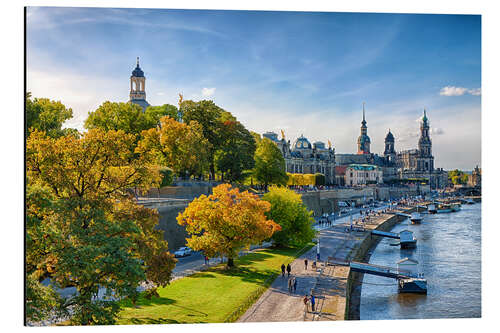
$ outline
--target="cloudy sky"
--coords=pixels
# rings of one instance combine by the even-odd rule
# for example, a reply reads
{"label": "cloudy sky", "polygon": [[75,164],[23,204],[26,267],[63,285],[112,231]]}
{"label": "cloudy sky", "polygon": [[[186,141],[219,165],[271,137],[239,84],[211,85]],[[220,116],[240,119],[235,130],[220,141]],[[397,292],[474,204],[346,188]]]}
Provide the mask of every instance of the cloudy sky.
{"label": "cloudy sky", "polygon": [[389,127],[396,138],[396,150],[415,148],[418,140],[419,120],[425,107],[430,121],[436,167],[471,169],[481,160],[481,17],[472,15],[385,14],[172,10],[30,7],[27,12],[27,88],[36,97],[46,97],[60,101],[73,109],[74,117],[64,125],[81,129],[88,112],[94,110],[104,101],[128,101],[129,79],[138,55],[146,77],[146,98],[151,105],[177,104],[178,93],[183,93],[185,99],[212,99],[215,103],[234,114],[246,127],[260,133],[283,129],[288,139],[293,140],[302,133],[312,141],[331,141],[339,154],[355,152],[364,101],[372,152],[383,153],[384,139]]}

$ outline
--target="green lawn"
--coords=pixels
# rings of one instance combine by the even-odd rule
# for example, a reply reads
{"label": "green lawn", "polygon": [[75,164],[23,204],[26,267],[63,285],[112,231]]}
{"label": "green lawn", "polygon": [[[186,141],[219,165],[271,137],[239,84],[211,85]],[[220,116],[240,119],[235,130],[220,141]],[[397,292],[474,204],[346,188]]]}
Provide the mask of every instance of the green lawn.
{"label": "green lawn", "polygon": [[178,279],[166,287],[158,289],[160,297],[154,297],[150,300],[141,297],[137,303],[138,308],[133,307],[129,301],[124,301],[122,305],[123,309],[119,315],[118,324],[156,324],[179,323],[215,323],[227,321],[235,321],[267,288],[280,271],[281,264],[290,262],[314,244],[310,243],[305,249],[293,248],[260,250],[235,260],[236,268],[227,270],[221,265],[185,278]]}

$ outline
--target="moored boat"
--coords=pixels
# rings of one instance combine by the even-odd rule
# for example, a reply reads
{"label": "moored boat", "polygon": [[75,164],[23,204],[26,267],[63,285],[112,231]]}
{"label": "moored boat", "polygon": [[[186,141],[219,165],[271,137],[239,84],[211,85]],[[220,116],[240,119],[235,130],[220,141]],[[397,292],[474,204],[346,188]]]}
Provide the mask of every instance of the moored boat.
{"label": "moored boat", "polygon": [[451,205],[451,209],[453,212],[457,212],[461,210],[461,205],[457,203]]}
{"label": "moored boat", "polygon": [[428,213],[430,214],[434,214],[437,213],[437,210],[435,205],[434,204],[430,204],[427,209],[428,209]]}
{"label": "moored boat", "polygon": [[452,210],[451,205],[445,204],[439,204],[436,210],[437,210],[437,213],[448,213],[452,212]]}
{"label": "moored boat", "polygon": [[422,218],[421,214],[417,212],[413,212],[412,214],[411,212],[410,220],[413,224],[417,224],[421,223],[422,219]]}

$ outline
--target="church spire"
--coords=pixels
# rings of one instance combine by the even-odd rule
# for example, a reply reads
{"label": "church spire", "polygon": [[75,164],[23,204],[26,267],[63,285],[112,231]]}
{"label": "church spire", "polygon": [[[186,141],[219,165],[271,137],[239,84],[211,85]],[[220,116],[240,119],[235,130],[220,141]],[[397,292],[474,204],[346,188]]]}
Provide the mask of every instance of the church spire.
{"label": "church spire", "polygon": [[139,57],[137,57],[137,67],[139,67]]}

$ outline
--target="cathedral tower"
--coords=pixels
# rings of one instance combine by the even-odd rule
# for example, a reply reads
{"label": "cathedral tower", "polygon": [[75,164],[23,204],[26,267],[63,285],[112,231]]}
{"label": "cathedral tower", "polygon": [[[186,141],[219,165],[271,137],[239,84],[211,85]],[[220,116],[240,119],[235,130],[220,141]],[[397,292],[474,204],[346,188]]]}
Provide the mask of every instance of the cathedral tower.
{"label": "cathedral tower", "polygon": [[146,101],[145,84],[145,77],[143,72],[139,65],[139,57],[137,57],[137,64],[135,69],[134,69],[130,78],[130,102],[138,105],[142,107],[144,112],[149,105],[150,104]]}
{"label": "cathedral tower", "polygon": [[428,119],[426,115],[426,111],[424,108],[424,114],[422,118],[420,129],[421,131],[421,135],[418,144],[417,170],[429,172],[433,171],[434,167],[433,163],[434,159],[432,155],[432,142],[429,134],[430,128]]}
{"label": "cathedral tower", "polygon": [[361,129],[361,133],[359,137],[357,142],[358,146],[358,154],[370,154],[370,139],[367,134],[367,129],[365,117],[365,104],[363,101],[363,117]]}
{"label": "cathedral tower", "polygon": [[396,160],[396,154],[394,146],[395,142],[395,141],[394,137],[389,128],[389,131],[386,136],[385,140],[385,144],[384,157],[390,162],[395,162]]}

